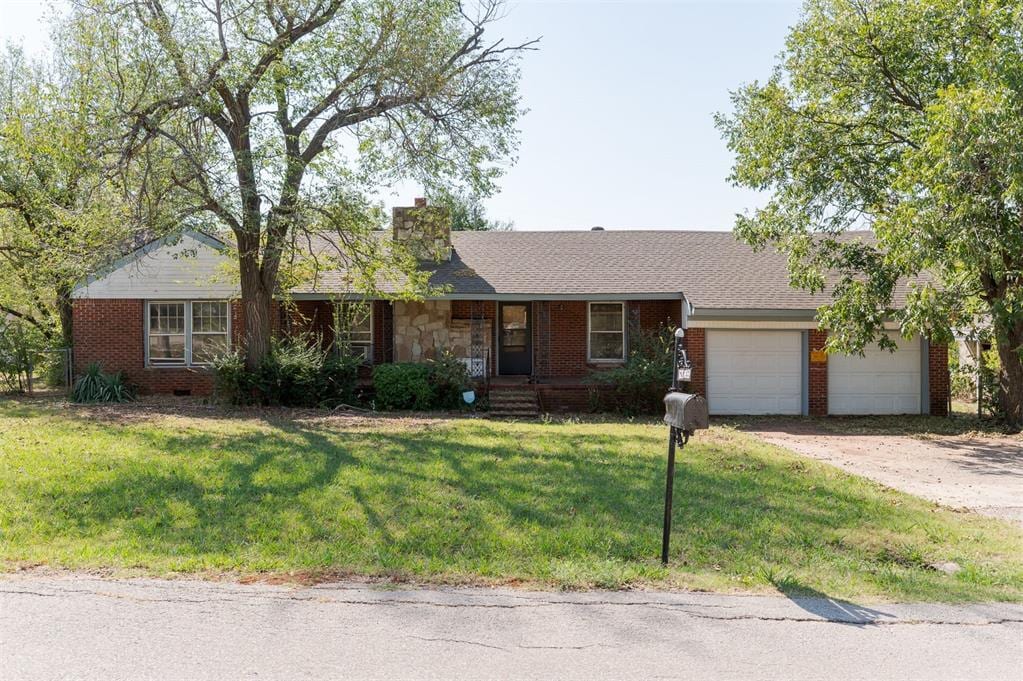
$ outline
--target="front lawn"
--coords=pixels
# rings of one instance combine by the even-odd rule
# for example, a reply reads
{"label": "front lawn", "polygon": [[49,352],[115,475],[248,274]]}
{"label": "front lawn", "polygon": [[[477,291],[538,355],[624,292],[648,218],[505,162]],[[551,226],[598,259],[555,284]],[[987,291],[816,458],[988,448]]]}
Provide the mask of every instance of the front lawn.
{"label": "front lawn", "polygon": [[[513,583],[572,588],[633,586],[816,593],[834,597],[917,600],[1023,600],[1023,532],[1005,523],[949,510],[772,447],[734,429],[720,427],[698,434],[682,454],[678,468],[673,562],[667,570],[658,563],[667,428],[655,423],[506,423],[470,420],[323,418],[298,419],[253,412],[233,416],[193,409],[182,416],[143,413],[134,408],[90,409],[0,399],[0,565],[127,569],[158,574],[181,572],[245,577],[261,573],[307,579],[360,575],[452,583]],[[964,568],[954,577],[927,567],[950,560]]]}

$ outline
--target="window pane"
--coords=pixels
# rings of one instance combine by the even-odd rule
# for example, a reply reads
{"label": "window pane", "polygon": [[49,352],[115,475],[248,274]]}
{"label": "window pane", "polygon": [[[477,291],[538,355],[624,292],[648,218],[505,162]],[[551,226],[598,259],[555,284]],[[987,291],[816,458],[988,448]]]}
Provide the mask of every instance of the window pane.
{"label": "window pane", "polygon": [[184,362],[185,336],[181,334],[179,335],[151,335],[149,341],[149,352],[150,360],[154,362],[167,362],[171,361],[180,362]]}
{"label": "window pane", "polygon": [[623,331],[623,308],[622,304],[614,303],[604,303],[590,305],[590,317],[591,331]]}
{"label": "window pane", "polygon": [[624,334],[618,333],[590,333],[590,351],[592,359],[622,359],[624,355]]}
{"label": "window pane", "polygon": [[159,333],[180,334],[184,333],[184,303],[150,303],[150,333]]}
{"label": "window pane", "polygon": [[527,312],[527,307],[523,305],[505,305],[501,307],[502,329],[508,330],[511,329],[523,329],[527,328],[528,317]]}
{"label": "window pane", "polygon": [[[337,341],[341,346],[356,343],[370,344],[372,338],[372,308],[370,304],[348,303],[339,305],[335,308]],[[355,354],[364,354],[367,350],[354,350]]]}
{"label": "window pane", "polygon": [[227,302],[193,302],[192,307],[192,330],[196,333],[227,333]]}
{"label": "window pane", "polygon": [[193,335],[192,342],[192,363],[207,363],[211,361],[216,357],[225,353],[228,349],[228,342],[226,334],[199,334]]}

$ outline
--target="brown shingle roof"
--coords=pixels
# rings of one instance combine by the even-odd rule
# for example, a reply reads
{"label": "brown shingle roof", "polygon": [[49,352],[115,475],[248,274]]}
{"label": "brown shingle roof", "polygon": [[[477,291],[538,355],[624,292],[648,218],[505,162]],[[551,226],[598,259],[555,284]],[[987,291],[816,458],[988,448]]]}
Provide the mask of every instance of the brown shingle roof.
{"label": "brown shingle roof", "polygon": [[[785,256],[769,248],[759,253],[735,239],[731,232],[646,230],[599,231],[454,232],[452,236],[454,250],[450,261],[423,266],[432,271],[431,285],[449,287],[449,296],[609,296],[685,294],[697,309],[756,309],[811,310],[831,300],[827,292],[815,295],[790,287]],[[343,279],[343,272],[322,273],[316,289],[321,292],[334,291]],[[896,305],[903,304],[907,287],[903,282],[896,293]],[[309,288],[297,292],[314,293]]]}

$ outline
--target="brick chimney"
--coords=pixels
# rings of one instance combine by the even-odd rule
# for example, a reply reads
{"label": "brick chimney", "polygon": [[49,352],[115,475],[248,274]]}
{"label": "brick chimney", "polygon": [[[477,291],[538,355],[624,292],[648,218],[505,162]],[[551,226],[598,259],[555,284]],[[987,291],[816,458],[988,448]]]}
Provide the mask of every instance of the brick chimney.
{"label": "brick chimney", "polygon": [[416,198],[414,207],[394,207],[392,211],[392,237],[395,242],[406,244],[413,255],[420,260],[432,260],[438,262],[451,259],[451,224],[449,212],[446,208],[438,206],[428,206],[426,198]]}

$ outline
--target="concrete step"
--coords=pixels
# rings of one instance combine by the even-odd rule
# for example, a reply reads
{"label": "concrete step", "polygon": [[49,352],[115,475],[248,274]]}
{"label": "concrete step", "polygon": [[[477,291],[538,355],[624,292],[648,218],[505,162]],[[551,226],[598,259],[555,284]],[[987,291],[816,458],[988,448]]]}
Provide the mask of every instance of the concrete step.
{"label": "concrete step", "polygon": [[535,404],[537,401],[535,396],[498,397],[492,396],[490,400],[491,404]]}
{"label": "concrete step", "polygon": [[498,411],[492,410],[488,413],[490,418],[503,419],[536,419],[540,416],[539,411]]}

